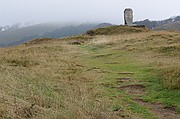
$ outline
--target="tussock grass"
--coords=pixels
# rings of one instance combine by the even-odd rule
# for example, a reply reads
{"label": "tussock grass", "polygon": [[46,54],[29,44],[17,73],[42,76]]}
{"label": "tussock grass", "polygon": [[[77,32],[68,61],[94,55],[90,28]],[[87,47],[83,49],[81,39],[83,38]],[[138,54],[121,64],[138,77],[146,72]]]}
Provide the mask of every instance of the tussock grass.
{"label": "tussock grass", "polygon": [[4,92],[1,96],[6,98],[1,102],[0,100],[0,110],[2,118],[44,118],[50,119],[51,118],[63,118],[72,119],[70,118],[78,119],[111,118],[118,118],[111,108],[112,101],[105,97],[101,97],[104,92],[98,84],[96,84],[96,80],[100,77],[98,73],[93,71],[86,70],[84,65],[79,58],[86,53],[78,48],[70,45],[62,45],[51,43],[47,45],[45,44],[30,46],[22,46],[11,48],[1,49],[0,54],[1,54],[0,63],[0,83],[1,91]]}
{"label": "tussock grass", "polygon": [[[89,43],[91,46],[85,49],[92,50],[95,56],[105,56],[97,58],[96,62],[101,61],[101,65],[98,66],[109,71],[106,72],[119,71],[132,72],[136,72],[136,77],[132,77],[140,80],[140,82],[146,82],[145,84],[149,86],[147,89],[147,93],[144,97],[145,101],[156,102],[160,102],[167,106],[174,107],[178,110],[180,109],[179,94],[180,96],[179,89],[179,78],[180,56],[180,41],[179,36],[180,36],[178,32],[158,31],[152,31],[144,33],[124,34],[106,36],[97,36]],[[107,76],[109,81],[103,84],[111,89],[115,84],[111,82],[111,81],[118,76],[112,74]],[[102,66],[102,62],[107,65]],[[111,53],[113,55],[107,55]],[[111,63],[105,63],[109,61]],[[123,78],[129,78],[128,76]]]}
{"label": "tussock grass", "polygon": [[162,79],[161,79],[164,86],[168,87],[169,88],[176,89],[180,89],[180,68],[178,67],[168,67],[170,68],[162,69],[161,71],[161,75]]}
{"label": "tussock grass", "polygon": [[177,66],[180,66],[179,62],[180,56],[180,45],[179,34],[175,32],[159,31],[160,32],[154,31],[156,32],[152,31],[151,32],[143,33],[130,34],[126,35],[126,34],[110,36],[99,36],[92,40],[91,44],[97,47],[111,47],[116,50],[121,50],[134,52],[133,55],[138,58],[133,58],[145,64],[153,65],[152,66],[158,71],[159,69],[159,74],[158,72],[156,73],[161,75],[163,85],[166,87],[171,88],[179,88],[179,76],[178,74],[179,70],[177,70]]}
{"label": "tussock grass", "polygon": [[24,43],[25,47],[27,45],[33,45],[38,44],[36,45],[41,44],[47,44],[54,43],[55,44],[60,42],[60,44],[64,44],[62,43],[67,44],[72,44],[72,42],[76,42],[83,43],[88,40],[93,39],[93,36],[85,35],[81,35],[77,36],[74,36],[62,38],[58,39],[59,38],[40,38],[34,39],[31,41],[27,43]]}
{"label": "tussock grass", "polygon": [[[175,32],[154,31],[146,32],[146,29],[139,29],[135,28],[114,26],[110,28],[104,29],[97,31],[98,36],[93,36],[85,35],[72,37],[61,39],[38,39],[20,46],[0,49],[0,118],[20,118],[24,119],[28,118],[37,119],[99,119],[134,118],[134,119],[145,118],[153,118],[155,117],[146,107],[140,106],[133,101],[133,96],[128,95],[124,92],[117,89],[118,86],[125,85],[117,83],[117,78],[126,78],[133,79],[132,83],[144,83],[150,86],[151,91],[147,92],[148,98],[147,99],[155,101],[163,102],[170,105],[176,105],[180,107],[179,101],[177,101],[179,86],[179,75],[180,57],[179,50],[180,42],[180,34]],[[169,94],[173,99],[170,101],[161,96],[163,92],[168,98]],[[154,92],[156,88],[158,90],[156,96]],[[127,75],[120,73],[127,72]],[[176,97],[172,96],[173,91]],[[79,45],[73,45],[78,42]],[[128,72],[133,72],[132,74],[128,74]],[[158,85],[162,90],[156,87]],[[151,70],[156,71],[158,72],[151,72]],[[160,76],[157,79],[156,75]],[[128,82],[124,84],[130,84]],[[175,88],[177,92],[174,91]]]}

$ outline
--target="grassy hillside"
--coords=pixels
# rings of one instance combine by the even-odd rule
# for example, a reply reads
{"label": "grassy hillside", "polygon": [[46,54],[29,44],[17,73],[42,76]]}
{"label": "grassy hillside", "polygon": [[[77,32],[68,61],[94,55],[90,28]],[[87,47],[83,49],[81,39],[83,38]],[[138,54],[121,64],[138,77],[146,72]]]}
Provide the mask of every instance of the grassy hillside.
{"label": "grassy hillside", "polygon": [[64,25],[56,23],[45,23],[43,24],[39,24],[27,27],[19,28],[19,29],[3,31],[2,33],[0,30],[0,47],[14,46],[17,45],[27,42],[35,38],[61,38],[69,36],[77,35],[82,34],[88,32],[86,31],[92,29],[96,26],[98,27],[96,23],[94,23],[90,24],[90,23],[78,25],[76,24],[66,24]]}
{"label": "grassy hillside", "polygon": [[88,31],[87,34],[92,36],[99,35],[115,35],[122,34],[126,34],[130,33],[128,34],[134,33],[145,32],[149,31],[146,27],[142,28],[144,27],[137,27],[139,26],[135,27],[123,26],[109,26],[111,27],[99,28],[91,30]]}
{"label": "grassy hillside", "polygon": [[102,34],[74,36],[62,39],[56,39],[48,38],[36,39],[28,43],[16,47],[6,48],[1,48],[0,52],[0,118],[5,119],[24,119],[28,118],[35,119],[117,119],[121,118],[130,119],[179,119],[180,107],[180,61],[180,36],[179,32],[156,31],[149,31],[142,29],[136,29],[133,27],[115,26],[122,31],[118,32],[112,27],[100,29],[96,29],[96,33]]}

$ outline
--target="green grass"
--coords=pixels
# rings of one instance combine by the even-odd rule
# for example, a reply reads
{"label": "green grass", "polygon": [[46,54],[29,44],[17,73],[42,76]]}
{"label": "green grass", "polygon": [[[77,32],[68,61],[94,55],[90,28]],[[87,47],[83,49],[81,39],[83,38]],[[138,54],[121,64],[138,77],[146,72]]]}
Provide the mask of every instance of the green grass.
{"label": "green grass", "polygon": [[[124,91],[118,90],[117,87],[121,85],[126,85],[129,83],[125,84],[118,84],[117,82],[117,78],[125,78],[136,79],[138,83],[138,80],[143,80],[139,78],[142,77],[142,74],[145,75],[145,67],[142,66],[136,62],[133,62],[130,55],[127,52],[121,51],[118,52],[108,48],[97,48],[90,46],[83,46],[84,49],[92,53],[90,54],[82,60],[86,62],[87,62],[88,66],[91,67],[95,67],[100,70],[104,70],[104,72],[102,72],[103,78],[99,79],[99,81],[98,82],[104,86],[104,90],[106,90],[107,96],[111,98],[113,97],[117,97],[117,95],[121,95],[121,97],[118,99],[114,98],[119,101],[116,102],[121,102],[127,104],[129,105],[127,107],[123,107],[125,108],[133,113],[136,113],[144,117],[153,118],[153,114],[151,114],[146,107],[141,106],[137,104],[133,101],[133,96],[129,96],[124,93]],[[116,104],[112,107],[115,111],[123,108],[122,104]],[[131,75],[118,74],[121,72],[133,72],[133,74]],[[102,53],[99,55],[104,57],[92,58],[95,54],[96,57],[98,53]],[[114,55],[104,55],[109,53]],[[110,64],[114,62],[116,63],[114,64]],[[122,94],[123,95],[125,96],[123,98]]]}
{"label": "green grass", "polygon": [[168,87],[163,86],[162,82],[160,78],[157,74],[153,74],[153,71],[150,72],[152,73],[150,73],[145,76],[144,76],[143,80],[147,80],[148,81],[147,94],[146,96],[143,96],[143,98],[145,101],[152,102],[160,102],[164,104],[164,107],[175,107],[177,112],[180,108],[180,103],[179,99],[180,95],[180,90],[176,90],[167,88]]}
{"label": "green grass", "polygon": [[137,104],[133,102],[130,102],[127,108],[132,111],[132,112],[141,114],[143,117],[149,119],[156,118],[155,114],[154,116],[151,112],[148,112],[150,111],[146,109],[148,108],[141,106],[140,106]]}
{"label": "green grass", "polygon": [[[174,74],[170,71],[172,70],[168,71],[169,70],[163,68],[163,69],[166,73],[165,72],[165,78],[164,75],[159,73],[163,70],[156,70],[156,66],[151,64],[142,64],[137,60],[138,54],[143,53],[142,51],[143,50],[134,52],[134,51],[119,50],[119,51],[112,49],[112,47],[105,47],[89,45],[91,46],[80,46],[84,49],[91,53],[83,60],[89,64],[90,64],[90,67],[96,67],[97,69],[104,70],[103,76],[102,80],[98,80],[103,86],[109,90],[115,90],[118,85],[116,79],[117,78],[127,78],[134,79],[136,80],[132,83],[140,83],[146,86],[146,95],[143,95],[142,98],[144,101],[151,102],[157,102],[161,103],[166,107],[176,107],[176,111],[178,112],[180,104],[179,100],[180,92],[179,90],[178,90],[168,89],[169,85],[175,88],[179,86],[180,85],[176,82],[175,81],[176,86],[172,84],[162,84],[163,80],[167,78],[168,82],[171,77],[173,82],[174,81],[178,80],[179,76],[178,73],[179,73],[178,69]],[[134,98],[130,96],[129,97],[130,102],[126,100],[130,105],[128,109],[133,112],[139,113],[140,114],[146,117],[152,118],[154,116],[148,110],[148,109],[137,104],[133,102],[131,98]],[[167,54],[171,53],[174,48],[168,48],[166,49],[161,49],[162,53],[166,52]],[[130,75],[123,75],[117,74],[120,72],[134,72],[134,74]],[[121,107],[119,105],[115,105],[112,109],[117,110]],[[168,73],[166,72],[171,72],[168,74],[170,74],[169,78],[167,77]],[[126,83],[124,84],[119,84],[122,85],[127,85],[130,83]],[[107,95],[111,97],[112,93],[110,94]]]}
{"label": "green grass", "polygon": [[[173,32],[147,32],[137,33],[133,31],[129,34],[127,34],[100,36],[78,36],[62,39],[42,39],[29,43],[17,47],[5,48],[0,50],[0,107],[0,117],[7,118],[27,118],[28,116],[33,119],[51,118],[76,119],[110,119],[129,118],[138,119],[145,118],[152,119],[160,117],[152,109],[145,105],[140,104],[136,99],[139,99],[145,102],[141,103],[150,104],[157,103],[162,105],[166,108],[175,108],[177,112],[180,112],[180,102],[179,100],[180,94],[178,82],[179,80],[179,48],[179,41],[176,39],[179,35]],[[135,84],[142,86],[143,90],[132,88],[129,89],[121,87],[136,85]],[[74,40],[81,43],[78,45],[73,45]],[[124,82],[117,82],[123,78],[128,80]],[[176,47],[176,49],[172,49],[167,47]],[[169,55],[172,51],[174,55]],[[170,38],[172,42],[168,42]]]}

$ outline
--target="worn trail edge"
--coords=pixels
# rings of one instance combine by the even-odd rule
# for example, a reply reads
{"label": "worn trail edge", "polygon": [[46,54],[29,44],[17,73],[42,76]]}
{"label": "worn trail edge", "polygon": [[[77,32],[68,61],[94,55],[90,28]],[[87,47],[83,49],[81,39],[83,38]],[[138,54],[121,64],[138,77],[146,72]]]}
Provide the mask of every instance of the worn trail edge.
{"label": "worn trail edge", "polygon": [[[175,108],[171,107],[173,108],[166,108],[160,103],[155,103],[145,102],[142,98],[141,100],[140,95],[143,95],[145,92],[145,86],[140,84],[134,84],[132,85],[127,85],[119,87],[118,88],[118,89],[126,91],[129,95],[133,95],[134,97],[134,101],[138,104],[147,108],[155,115],[156,115],[157,118],[164,119],[180,119],[180,115],[177,114]],[[119,78],[117,82],[120,82]],[[121,82],[123,79],[122,77]],[[126,80],[128,79],[127,77]]]}

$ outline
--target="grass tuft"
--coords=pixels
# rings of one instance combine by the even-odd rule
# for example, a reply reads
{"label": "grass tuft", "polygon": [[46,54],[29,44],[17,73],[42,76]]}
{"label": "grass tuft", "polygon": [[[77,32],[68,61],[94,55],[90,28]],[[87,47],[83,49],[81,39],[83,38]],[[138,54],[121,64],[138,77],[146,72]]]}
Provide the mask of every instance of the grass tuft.
{"label": "grass tuft", "polygon": [[173,89],[180,89],[180,68],[178,67],[172,67],[174,68],[170,68],[164,69],[162,70],[160,75],[161,77],[161,81],[165,87]]}

